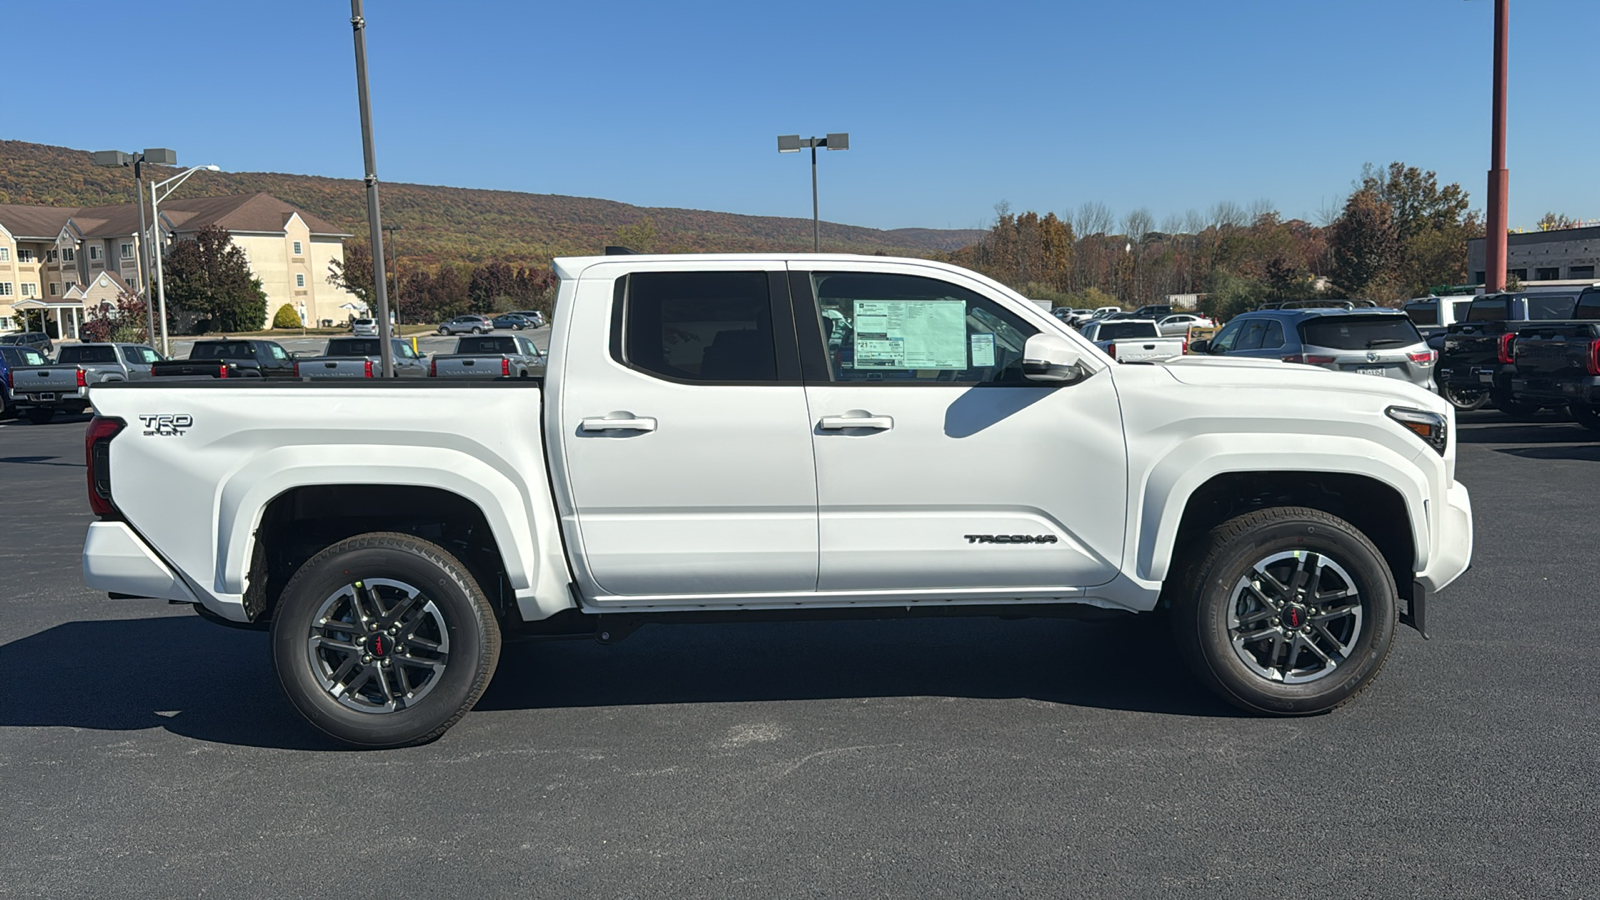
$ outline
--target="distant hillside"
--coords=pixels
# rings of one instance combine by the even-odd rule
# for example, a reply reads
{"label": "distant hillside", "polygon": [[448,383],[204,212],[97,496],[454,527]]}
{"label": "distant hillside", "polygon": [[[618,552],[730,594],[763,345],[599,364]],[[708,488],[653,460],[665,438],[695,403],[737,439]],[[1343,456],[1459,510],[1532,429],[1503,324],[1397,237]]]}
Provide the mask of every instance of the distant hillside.
{"label": "distant hillside", "polygon": [[[810,250],[812,230],[810,219],[750,216],[674,208],[648,208],[599,199],[385,182],[382,193],[384,223],[400,225],[400,253],[411,263],[504,261],[514,265],[542,263],[557,255],[597,252],[616,240],[619,230],[650,220],[656,232],[656,251],[772,252]],[[131,171],[95,168],[88,152],[17,141],[0,141],[0,203],[87,206],[133,202],[134,191]],[[316,214],[359,237],[366,237],[365,193],[361,181],[289,174],[220,172],[197,174],[181,188],[183,197],[226,195],[264,191]],[[922,256],[972,245],[984,234],[977,230],[900,229],[887,231],[822,222],[822,250]]]}

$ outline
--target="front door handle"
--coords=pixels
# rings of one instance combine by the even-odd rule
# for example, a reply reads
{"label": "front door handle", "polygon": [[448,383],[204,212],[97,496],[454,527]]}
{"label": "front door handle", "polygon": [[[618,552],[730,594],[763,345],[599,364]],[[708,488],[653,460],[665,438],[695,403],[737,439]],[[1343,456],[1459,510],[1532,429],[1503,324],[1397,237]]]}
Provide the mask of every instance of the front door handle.
{"label": "front door handle", "polygon": [[657,427],[657,420],[652,417],[640,417],[629,415],[584,418],[580,422],[580,429],[585,432],[602,432],[621,431],[654,432]]}
{"label": "front door handle", "polygon": [[844,415],[822,417],[818,423],[819,430],[835,431],[858,429],[885,431],[893,428],[893,418],[889,416],[877,416],[854,410]]}

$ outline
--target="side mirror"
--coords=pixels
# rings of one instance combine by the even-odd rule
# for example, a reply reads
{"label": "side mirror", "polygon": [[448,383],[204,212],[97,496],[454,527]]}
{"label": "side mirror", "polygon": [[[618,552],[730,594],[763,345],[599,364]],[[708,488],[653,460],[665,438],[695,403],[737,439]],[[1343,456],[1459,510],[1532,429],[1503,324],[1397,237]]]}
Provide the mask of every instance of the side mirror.
{"label": "side mirror", "polygon": [[1079,350],[1067,339],[1055,334],[1039,333],[1028,338],[1024,348],[1022,368],[1026,378],[1033,381],[1052,383],[1066,383],[1078,381],[1082,375],[1079,365],[1081,358]]}
{"label": "side mirror", "polygon": [[1211,341],[1208,339],[1194,341],[1189,344],[1189,354],[1207,354],[1211,353]]}

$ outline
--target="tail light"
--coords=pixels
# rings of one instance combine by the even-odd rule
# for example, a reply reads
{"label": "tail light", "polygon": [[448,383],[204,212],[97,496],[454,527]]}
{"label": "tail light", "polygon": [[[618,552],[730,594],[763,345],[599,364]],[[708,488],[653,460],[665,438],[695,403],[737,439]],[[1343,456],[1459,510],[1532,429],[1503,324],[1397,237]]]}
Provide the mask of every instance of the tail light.
{"label": "tail light", "polygon": [[1116,359],[1116,343],[1108,343],[1106,350],[1107,354],[1113,359]]}
{"label": "tail light", "polygon": [[1185,339],[1181,343],[1181,355],[1187,355],[1189,352],[1189,341]]}
{"label": "tail light", "polygon": [[1587,365],[1588,374],[1593,375],[1600,376],[1600,339],[1592,340],[1590,344]]}
{"label": "tail light", "polygon": [[1333,364],[1337,359],[1333,356],[1310,354],[1295,354],[1281,357],[1281,361],[1285,362],[1312,365],[1324,365]]}
{"label": "tail light", "polygon": [[1412,362],[1423,366],[1430,365],[1436,360],[1436,354],[1431,350],[1416,352],[1408,352],[1407,357]]}
{"label": "tail light", "polygon": [[83,388],[87,386],[86,375],[85,371],[82,368],[78,368],[76,372],[76,387]]}
{"label": "tail light", "polygon": [[152,365],[149,372],[150,376],[155,377],[155,367],[156,366]]}
{"label": "tail light", "polygon": [[1514,351],[1513,345],[1515,337],[1515,333],[1506,333],[1499,338],[1497,349],[1497,363],[1506,365],[1514,364],[1515,360],[1513,355]]}
{"label": "tail light", "polygon": [[298,360],[293,362],[293,373],[295,378],[301,378],[300,365]]}
{"label": "tail light", "polygon": [[511,375],[509,359],[502,358],[502,377],[508,377]]}
{"label": "tail light", "polygon": [[366,359],[364,366],[364,377],[369,378],[373,378],[373,365],[371,359]]}
{"label": "tail light", "polygon": [[226,363],[219,365],[219,371],[218,378],[229,378],[229,372]]}
{"label": "tail light", "polygon": [[430,359],[429,368],[429,377],[437,377],[437,361],[435,357],[434,359]]}
{"label": "tail light", "polygon": [[85,441],[85,454],[89,501],[92,512],[104,518],[111,518],[120,516],[112,501],[109,466],[109,446],[111,441],[126,425],[121,418],[95,416],[88,425]]}

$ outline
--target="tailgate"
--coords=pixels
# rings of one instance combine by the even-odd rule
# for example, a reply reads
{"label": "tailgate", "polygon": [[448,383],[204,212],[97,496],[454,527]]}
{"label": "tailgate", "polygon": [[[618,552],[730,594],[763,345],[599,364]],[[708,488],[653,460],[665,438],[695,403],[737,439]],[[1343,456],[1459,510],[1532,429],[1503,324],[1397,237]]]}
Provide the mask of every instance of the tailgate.
{"label": "tailgate", "polygon": [[78,391],[78,366],[51,366],[49,367],[16,367],[10,371],[13,392],[22,394],[73,392]]}
{"label": "tailgate", "polygon": [[1513,344],[1513,353],[1519,375],[1550,375],[1570,371],[1586,372],[1594,339],[1592,326],[1546,326],[1524,329]]}
{"label": "tailgate", "polygon": [[434,358],[432,371],[435,377],[470,378],[499,378],[504,376],[506,358],[501,356],[443,356]]}
{"label": "tailgate", "polygon": [[314,358],[307,360],[299,360],[296,365],[299,376],[303,378],[318,379],[374,378],[374,364],[372,360],[364,358]]}
{"label": "tailgate", "polygon": [[1120,362],[1136,362],[1168,359],[1182,354],[1183,344],[1180,339],[1125,339],[1111,342],[1115,350],[1115,358]]}

